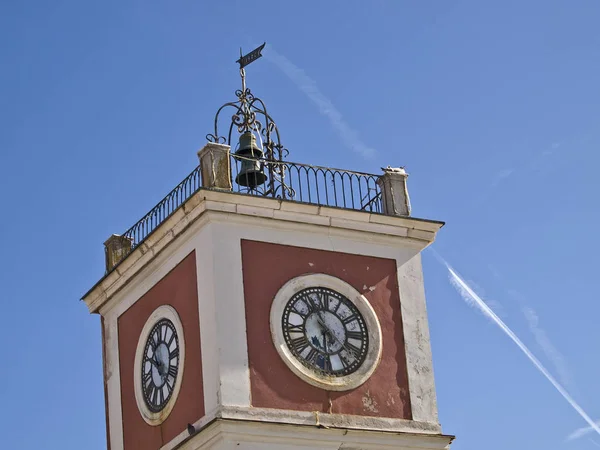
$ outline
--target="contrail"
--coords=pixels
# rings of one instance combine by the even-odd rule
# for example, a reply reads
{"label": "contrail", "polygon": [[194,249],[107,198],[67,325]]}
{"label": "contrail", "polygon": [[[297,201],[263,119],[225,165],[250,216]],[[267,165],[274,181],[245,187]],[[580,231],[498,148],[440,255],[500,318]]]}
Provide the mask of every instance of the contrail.
{"label": "contrail", "polygon": [[[572,380],[571,372],[564,357],[551,341],[544,329],[540,327],[539,318],[536,311],[529,305],[525,296],[516,290],[504,287],[510,297],[518,301],[521,307],[521,310],[527,321],[529,329],[534,336],[538,345],[553,365],[561,383],[572,391],[577,390]],[[496,268],[491,265],[487,265],[494,277],[500,281],[504,285],[506,284],[502,276]],[[490,305],[489,299],[487,304]]]}
{"label": "contrail", "polygon": [[573,389],[570,372],[564,357],[550,340],[544,329],[539,326],[539,319],[534,309],[528,306],[522,306],[522,311],[528,323],[530,330],[534,336],[536,341],[546,356],[554,366],[559,378],[563,385],[569,387],[572,392]]}
{"label": "contrail", "polygon": [[324,94],[319,90],[315,81],[311,78],[301,69],[284,56],[276,52],[271,45],[266,46],[267,51],[264,56],[282,71],[298,88],[304,92],[307,96],[317,107],[322,115],[326,116],[344,144],[364,158],[371,158],[376,154],[375,150],[364,143],[358,138],[358,133],[345,122],[340,112]]}
{"label": "contrail", "polygon": [[[594,430],[595,429],[590,426],[585,427],[579,428],[571,433],[567,436],[566,441],[569,441],[577,439],[582,437],[594,431]],[[600,421],[596,421],[596,425],[600,426]],[[600,446],[600,445],[599,445],[593,441],[596,445]]]}
{"label": "contrail", "polygon": [[445,260],[434,251],[437,258],[445,265],[449,272],[450,276],[450,282],[457,290],[462,297],[469,305],[477,308],[496,323],[520,349],[534,365],[547,379],[580,416],[584,419],[593,430],[600,435],[600,428],[578,404],[562,386],[549,372],[520,339],[515,334],[494,312],[469,286]]}

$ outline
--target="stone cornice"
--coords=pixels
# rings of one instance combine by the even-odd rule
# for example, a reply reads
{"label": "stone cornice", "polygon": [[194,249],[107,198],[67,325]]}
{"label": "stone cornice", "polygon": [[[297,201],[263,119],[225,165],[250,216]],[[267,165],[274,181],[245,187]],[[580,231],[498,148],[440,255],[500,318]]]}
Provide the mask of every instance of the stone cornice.
{"label": "stone cornice", "polygon": [[256,442],[270,441],[291,443],[296,441],[302,444],[304,448],[323,448],[323,443],[327,442],[334,448],[362,448],[406,450],[411,449],[447,449],[455,436],[442,434],[439,425],[398,419],[330,414],[316,412],[280,410],[275,409],[230,407],[214,411],[193,424],[196,434],[191,437],[188,431],[184,431],[160,450],[190,449],[203,448],[202,445],[215,439],[220,434],[222,438],[228,438],[238,441],[248,440]]}
{"label": "stone cornice", "polygon": [[365,232],[369,234],[371,239],[391,245],[410,245],[423,249],[434,241],[437,231],[445,224],[441,222],[407,217],[389,216],[364,212],[245,195],[207,190],[200,190],[158,227],[120,263],[81,298],[92,313],[98,313],[102,306],[163,250],[182,234],[194,223],[196,229],[209,222],[232,221],[242,221],[251,225],[279,227],[293,229],[299,227],[320,228],[327,227],[330,234],[337,234],[356,239],[364,239]]}

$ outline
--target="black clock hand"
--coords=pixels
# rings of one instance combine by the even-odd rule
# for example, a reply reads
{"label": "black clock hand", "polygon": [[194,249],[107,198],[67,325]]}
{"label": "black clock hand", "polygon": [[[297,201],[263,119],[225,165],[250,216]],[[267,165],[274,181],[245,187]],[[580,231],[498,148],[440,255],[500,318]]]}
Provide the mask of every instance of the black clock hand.
{"label": "black clock hand", "polygon": [[159,360],[157,360],[159,367],[157,367],[160,376],[163,381],[166,376],[167,371],[164,369],[168,366],[163,361]]}
{"label": "black clock hand", "polygon": [[327,351],[327,342],[326,337],[328,333],[331,333],[331,331],[327,326],[322,316],[322,311],[318,310],[317,313],[317,321],[320,327],[321,327],[323,340],[323,348],[326,353]]}
{"label": "black clock hand", "polygon": [[161,380],[164,380],[165,373],[164,375],[163,370],[164,366],[163,362],[158,359],[158,352],[155,352],[152,358],[148,361],[152,364],[157,368],[158,373],[161,378]]}
{"label": "black clock hand", "polygon": [[317,311],[317,321],[321,328],[323,330],[328,333],[332,333],[328,326],[326,324],[321,314],[321,311]]}
{"label": "black clock hand", "polygon": [[158,364],[156,360],[153,358],[155,357],[148,359],[147,361],[152,365],[158,368]]}
{"label": "black clock hand", "polygon": [[339,343],[343,346],[343,345],[337,338],[332,331],[326,324],[322,318],[320,310],[317,314],[317,321],[323,331],[331,336]]}
{"label": "black clock hand", "polygon": [[342,345],[340,346],[350,354],[356,357],[357,355],[353,352],[348,349],[345,344],[340,341],[337,337],[329,328],[322,319],[320,313],[320,311],[318,311],[317,316],[317,321],[322,328],[339,344]]}

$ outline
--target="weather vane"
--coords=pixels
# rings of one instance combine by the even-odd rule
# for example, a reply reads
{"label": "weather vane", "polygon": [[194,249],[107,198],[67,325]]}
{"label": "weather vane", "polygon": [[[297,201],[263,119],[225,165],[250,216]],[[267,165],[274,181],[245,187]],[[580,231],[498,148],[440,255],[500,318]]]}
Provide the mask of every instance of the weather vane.
{"label": "weather vane", "polygon": [[262,56],[261,51],[265,48],[266,42],[260,46],[245,55],[242,54],[242,50],[240,46],[240,58],[235,62],[239,64],[240,69],[240,73],[242,80],[242,91],[246,91],[245,78],[245,72],[244,67],[250,64]]}
{"label": "weather vane", "polygon": [[240,58],[235,62],[240,64],[240,69],[244,69],[243,68],[262,56],[261,51],[265,48],[266,42],[260,46],[255,49],[246,55],[242,55],[242,50],[240,47]]}

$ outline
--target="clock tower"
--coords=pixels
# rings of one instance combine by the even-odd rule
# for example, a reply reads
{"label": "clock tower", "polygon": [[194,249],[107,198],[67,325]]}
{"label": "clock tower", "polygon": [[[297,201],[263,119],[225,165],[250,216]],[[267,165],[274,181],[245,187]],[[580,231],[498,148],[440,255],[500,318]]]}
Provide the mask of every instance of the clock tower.
{"label": "clock tower", "polygon": [[245,85],[245,66],[260,57],[262,46],[239,60],[242,85],[235,98],[218,109],[214,129],[199,153],[199,165],[132,228],[105,241],[106,274],[82,297],[91,312],[101,315],[108,448],[113,450],[230,449],[250,450],[361,449],[447,449],[453,437],[442,433],[438,420],[420,252],[433,242],[442,222],[411,217],[405,170],[388,168],[378,175],[289,162],[276,125],[265,106]]}

